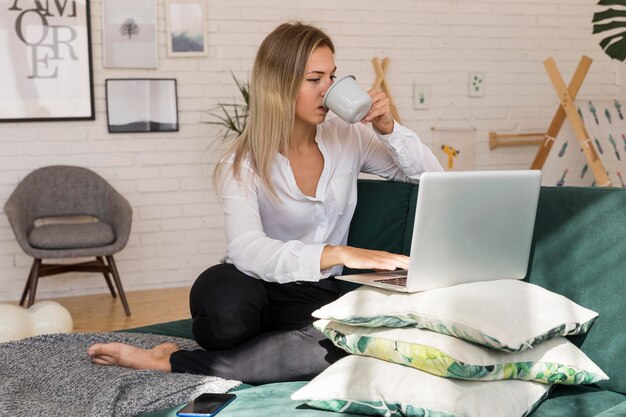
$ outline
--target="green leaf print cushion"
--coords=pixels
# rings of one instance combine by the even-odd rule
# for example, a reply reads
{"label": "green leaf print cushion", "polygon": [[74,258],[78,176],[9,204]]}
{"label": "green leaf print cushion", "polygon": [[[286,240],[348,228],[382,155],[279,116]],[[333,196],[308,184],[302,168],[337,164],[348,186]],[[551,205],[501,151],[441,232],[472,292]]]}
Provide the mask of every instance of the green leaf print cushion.
{"label": "green leaf print cushion", "polygon": [[466,381],[440,377],[408,367],[395,364],[364,356],[350,355],[336,362],[291,396],[292,400],[307,402],[309,406],[330,411],[390,417],[522,417],[532,412],[549,392],[549,386],[532,382],[516,380],[508,380],[484,382],[480,381]]}
{"label": "green leaf print cushion", "polygon": [[453,336],[494,349],[513,352],[520,351],[558,336],[586,333],[599,314],[587,309],[560,295],[533,284],[516,280],[498,280],[464,284],[416,293],[403,293],[362,286],[313,312],[313,316],[319,319],[327,319],[346,324],[373,327],[417,327]]}
{"label": "green leaf print cushion", "polygon": [[608,379],[607,375],[581,351],[564,337],[555,338],[540,344],[531,349],[520,352],[503,352],[470,343],[454,337],[416,328],[373,328],[347,325],[325,320],[319,320],[313,324],[337,346],[352,354],[368,356],[411,367],[442,377],[479,381],[488,381],[510,379],[517,379],[549,384],[563,384],[570,385],[589,384]]}

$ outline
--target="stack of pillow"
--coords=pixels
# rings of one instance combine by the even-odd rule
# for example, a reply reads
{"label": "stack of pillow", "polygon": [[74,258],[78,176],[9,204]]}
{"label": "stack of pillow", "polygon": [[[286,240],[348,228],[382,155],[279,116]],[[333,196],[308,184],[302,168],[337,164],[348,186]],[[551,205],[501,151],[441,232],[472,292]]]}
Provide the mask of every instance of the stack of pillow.
{"label": "stack of pillow", "polygon": [[599,315],[563,297],[530,283],[514,280],[500,280],[465,284],[418,293],[408,294],[362,286],[314,312],[315,326],[339,347],[352,354],[340,360],[292,395],[292,399],[305,402],[314,408],[351,413],[388,416],[475,417],[520,417],[531,413],[548,394],[550,387],[556,384],[589,384],[608,379],[606,374],[564,336],[586,333]]}

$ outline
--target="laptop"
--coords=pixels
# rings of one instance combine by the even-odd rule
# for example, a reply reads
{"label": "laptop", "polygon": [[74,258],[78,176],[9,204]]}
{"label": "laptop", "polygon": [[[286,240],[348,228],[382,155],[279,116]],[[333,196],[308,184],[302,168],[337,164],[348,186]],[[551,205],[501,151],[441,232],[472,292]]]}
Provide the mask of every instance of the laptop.
{"label": "laptop", "polygon": [[506,279],[523,279],[527,272],[541,181],[541,171],[535,170],[514,171],[425,172],[420,180],[408,270],[402,270],[338,276],[336,279],[398,291],[414,292],[478,281]]}

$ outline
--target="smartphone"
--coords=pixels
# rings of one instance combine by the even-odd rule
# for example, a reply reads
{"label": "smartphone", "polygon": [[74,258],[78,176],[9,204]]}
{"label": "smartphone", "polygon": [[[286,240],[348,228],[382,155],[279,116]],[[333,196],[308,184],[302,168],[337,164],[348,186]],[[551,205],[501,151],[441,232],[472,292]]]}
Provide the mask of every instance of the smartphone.
{"label": "smartphone", "polygon": [[209,417],[215,415],[236,398],[236,394],[224,394],[206,393],[201,395],[181,409],[175,414],[179,417]]}

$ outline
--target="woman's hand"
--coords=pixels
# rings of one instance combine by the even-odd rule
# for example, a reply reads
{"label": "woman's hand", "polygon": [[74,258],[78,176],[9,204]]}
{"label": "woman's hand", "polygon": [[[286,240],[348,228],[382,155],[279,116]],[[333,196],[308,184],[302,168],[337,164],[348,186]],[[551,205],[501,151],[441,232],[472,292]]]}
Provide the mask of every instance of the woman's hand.
{"label": "woman's hand", "polygon": [[372,106],[367,115],[363,118],[362,122],[366,123],[371,122],[374,128],[382,134],[388,134],[392,133],[394,126],[394,122],[391,110],[391,104],[390,100],[384,92],[371,89],[368,92],[372,100]]}
{"label": "woman's hand", "polygon": [[394,254],[388,252],[375,250],[364,249],[347,246],[334,246],[326,245],[323,250],[320,264],[321,270],[337,265],[343,265],[350,268],[357,269],[394,270],[397,268],[407,269],[409,264],[409,256]]}

